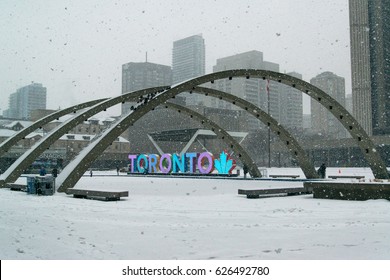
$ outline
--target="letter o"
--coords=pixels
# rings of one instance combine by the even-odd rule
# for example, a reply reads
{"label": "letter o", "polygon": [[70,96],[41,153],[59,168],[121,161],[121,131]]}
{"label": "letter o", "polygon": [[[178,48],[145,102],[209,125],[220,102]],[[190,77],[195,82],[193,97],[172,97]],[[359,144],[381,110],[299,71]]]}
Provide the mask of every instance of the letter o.
{"label": "letter o", "polygon": [[[148,168],[148,160],[145,154],[142,154],[138,156],[137,161],[137,168],[140,173],[144,173]],[[144,162],[144,164],[141,168],[140,164],[143,159]]]}
{"label": "letter o", "polygon": [[[172,167],[172,163],[171,156],[170,154],[163,154],[160,159],[159,166],[162,173],[166,174],[170,172]],[[165,168],[163,164],[164,160],[165,159],[166,159],[168,164],[169,165]]]}
{"label": "letter o", "polygon": [[[198,158],[198,170],[203,174],[207,174],[211,173],[214,169],[214,167],[213,162],[214,162],[212,154],[211,154],[207,152],[204,152],[200,154]],[[209,163],[207,168],[205,169],[203,168],[202,163],[204,159],[207,159]]]}

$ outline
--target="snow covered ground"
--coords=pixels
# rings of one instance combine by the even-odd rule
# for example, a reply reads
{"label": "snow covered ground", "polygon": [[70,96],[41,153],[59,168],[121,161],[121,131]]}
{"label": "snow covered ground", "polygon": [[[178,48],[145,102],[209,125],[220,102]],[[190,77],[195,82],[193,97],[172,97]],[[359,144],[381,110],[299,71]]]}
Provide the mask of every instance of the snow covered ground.
{"label": "snow covered ground", "polygon": [[[20,192],[13,192],[8,189],[0,189],[0,259],[136,259],[140,260],[155,259],[201,259],[239,259],[243,260],[258,259],[354,259],[390,259],[390,200],[373,200],[361,202],[313,199],[311,195],[249,199],[236,193],[239,188],[249,189],[275,187],[301,187],[303,182],[264,181],[225,179],[207,179],[117,176],[114,170],[103,174],[112,176],[83,177],[75,188],[110,190],[129,190],[129,197],[117,202],[108,202],[80,199],[60,193],[50,196],[35,196]],[[365,175],[368,181],[373,178],[370,169],[328,169],[328,174],[346,174]],[[300,169],[271,169],[267,174],[302,174]]]}

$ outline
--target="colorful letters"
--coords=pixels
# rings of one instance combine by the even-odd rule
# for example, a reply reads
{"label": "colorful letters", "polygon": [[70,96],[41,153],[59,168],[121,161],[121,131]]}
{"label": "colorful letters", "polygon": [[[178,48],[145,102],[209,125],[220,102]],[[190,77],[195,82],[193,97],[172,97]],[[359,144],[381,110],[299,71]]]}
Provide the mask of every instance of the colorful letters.
{"label": "colorful letters", "polygon": [[[129,168],[129,173],[156,173],[160,172],[164,174],[181,172],[182,173],[186,172],[190,173],[211,174],[215,169],[222,174],[228,174],[233,170],[235,165],[233,160],[229,156],[222,152],[219,160],[214,159],[214,155],[208,152],[201,153],[186,153],[181,155],[175,154],[164,154],[160,155],[152,154],[147,155],[143,154],[134,155],[129,153],[128,157],[130,161]],[[223,159],[231,168],[223,170],[219,168],[221,159]]]}

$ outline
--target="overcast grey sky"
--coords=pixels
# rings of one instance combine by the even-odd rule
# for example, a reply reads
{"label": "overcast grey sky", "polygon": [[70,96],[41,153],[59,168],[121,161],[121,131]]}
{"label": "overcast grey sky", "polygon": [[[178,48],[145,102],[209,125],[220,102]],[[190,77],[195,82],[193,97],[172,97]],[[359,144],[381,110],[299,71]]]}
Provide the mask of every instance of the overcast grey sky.
{"label": "overcast grey sky", "polygon": [[115,96],[121,94],[121,65],[128,62],[144,62],[146,50],[149,62],[171,65],[173,41],[196,34],[202,34],[206,45],[206,72],[210,73],[218,58],[252,50],[257,50],[263,52],[265,60],[280,64],[281,72],[295,71],[301,73],[306,81],[324,71],[330,71],[346,79],[347,94],[351,94],[350,81],[350,64],[348,0],[271,0],[200,0],[196,1],[182,0],[143,0],[92,1],[88,0],[0,0],[0,112],[8,108],[8,96],[18,88],[29,84],[33,81],[41,83],[47,87],[49,109],[62,108],[95,98]]}

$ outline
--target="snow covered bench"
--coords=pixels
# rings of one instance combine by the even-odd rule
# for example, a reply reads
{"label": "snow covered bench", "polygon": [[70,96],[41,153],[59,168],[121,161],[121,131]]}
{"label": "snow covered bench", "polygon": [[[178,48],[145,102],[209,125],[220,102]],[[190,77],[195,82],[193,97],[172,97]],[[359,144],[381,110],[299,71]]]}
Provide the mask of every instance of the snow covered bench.
{"label": "snow covered bench", "polygon": [[75,189],[71,189],[73,188],[66,190],[66,194],[73,195],[74,198],[79,198],[94,199],[108,201],[113,201],[120,200],[121,197],[128,197],[128,191],[99,191],[95,190]]}
{"label": "snow covered bench", "polygon": [[295,178],[293,179],[300,177],[300,175],[269,175],[269,177],[274,178]]}
{"label": "snow covered bench", "polygon": [[10,188],[10,190],[15,191],[26,191],[27,189],[27,185],[20,184],[14,183],[8,183],[7,182],[6,187]]}
{"label": "snow covered bench", "polygon": [[238,194],[241,195],[246,195],[248,199],[249,198],[260,198],[261,195],[270,195],[283,194],[287,194],[288,196],[313,193],[312,192],[312,188],[304,187],[299,187],[295,188],[286,188],[268,189],[250,190],[238,189]]}
{"label": "snow covered bench", "polygon": [[335,179],[342,179],[346,178],[346,179],[350,178],[363,179],[365,178],[365,176],[357,175],[347,175],[343,176],[339,175],[330,175],[332,176],[328,176],[328,178]]}

